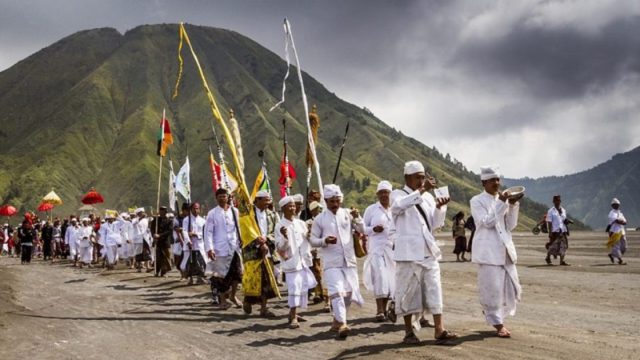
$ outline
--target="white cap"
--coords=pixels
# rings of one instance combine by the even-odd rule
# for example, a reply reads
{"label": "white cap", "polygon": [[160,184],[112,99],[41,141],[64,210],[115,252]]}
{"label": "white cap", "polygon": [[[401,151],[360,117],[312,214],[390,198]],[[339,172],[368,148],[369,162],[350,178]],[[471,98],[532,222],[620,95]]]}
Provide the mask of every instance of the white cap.
{"label": "white cap", "polygon": [[312,201],[309,205],[309,209],[312,211],[316,209],[317,208],[322,208],[322,206],[319,202],[315,201]]}
{"label": "white cap", "polygon": [[143,207],[139,208],[138,207],[135,211],[135,214],[142,213],[146,212],[145,211]]}
{"label": "white cap", "polygon": [[343,194],[339,186],[335,184],[328,184],[324,186],[324,197],[325,199],[329,199],[335,197],[343,197]]}
{"label": "white cap", "polygon": [[130,217],[129,213],[125,212],[121,212],[123,213],[120,213],[120,217],[124,219],[129,219]]}
{"label": "white cap", "polygon": [[283,208],[290,203],[295,203],[295,200],[293,196],[286,196],[282,198],[281,198],[278,204],[281,209]]}
{"label": "white cap", "polygon": [[291,197],[293,197],[295,202],[298,203],[304,203],[304,196],[301,194],[296,194]]}
{"label": "white cap", "polygon": [[613,204],[617,204],[620,205],[620,201],[616,198],[613,198],[611,202],[612,206]]}
{"label": "white cap", "polygon": [[404,170],[404,175],[409,175],[421,172],[425,172],[425,169],[423,165],[420,161],[414,161],[409,161],[405,163]]}
{"label": "white cap", "polygon": [[495,165],[491,166],[484,166],[480,167],[480,172],[481,170],[480,176],[482,181],[489,180],[495,178],[500,178],[500,167]]}
{"label": "white cap", "polygon": [[91,221],[90,218],[86,217],[84,219],[83,217],[81,221],[84,222],[89,222]]}
{"label": "white cap", "polygon": [[258,198],[271,198],[271,196],[268,191],[264,190],[261,190],[257,192],[255,197]]}
{"label": "white cap", "polygon": [[384,190],[388,191],[392,191],[392,185],[389,181],[385,180],[383,180],[378,184],[376,192],[382,191]]}
{"label": "white cap", "polygon": [[167,217],[170,218],[174,218],[175,216],[176,215],[172,212],[168,212],[170,213],[167,213]]}

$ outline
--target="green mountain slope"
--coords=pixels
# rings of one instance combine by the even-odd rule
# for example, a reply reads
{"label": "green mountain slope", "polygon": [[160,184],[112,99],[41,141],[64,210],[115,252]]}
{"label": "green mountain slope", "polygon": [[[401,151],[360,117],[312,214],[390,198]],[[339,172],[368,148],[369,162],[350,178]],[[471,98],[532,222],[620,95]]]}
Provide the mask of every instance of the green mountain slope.
{"label": "green mountain slope", "polygon": [[[149,207],[155,205],[158,163],[155,153],[156,134],[162,108],[166,108],[175,139],[170,153],[176,173],[189,151],[193,198],[209,206],[214,206],[208,164],[208,148],[211,143],[211,113],[191,56],[185,51],[184,78],[177,101],[170,100],[177,72],[177,25],[139,26],[123,35],[112,29],[97,29],[80,32],[59,41],[0,73],[0,192],[0,201],[14,204],[23,211],[35,208],[43,195],[54,188],[66,203],[55,211],[66,214],[75,211],[80,204],[79,197],[94,185],[107,199],[101,208]],[[245,175],[251,185],[259,169],[258,151],[264,149],[275,187],[282,148],[281,121],[286,118],[291,161],[299,174],[296,190],[303,192],[306,129],[297,80],[293,75],[287,84],[287,103],[270,114],[267,110],[278,100],[286,64],[280,57],[251,40],[235,32],[207,27],[186,26],[215,96],[224,112],[233,109],[239,122],[246,160]],[[375,200],[375,185],[385,177],[398,185],[402,180],[402,168],[405,161],[415,159],[422,160],[442,185],[449,185],[454,200],[449,211],[468,210],[468,199],[479,191],[479,178],[459,163],[390,127],[366,110],[342,100],[306,73],[305,86],[310,104],[317,104],[320,120],[318,152],[325,183],[332,178],[346,121],[352,123],[338,181],[346,191],[346,204],[363,207]],[[543,206],[525,200],[520,229],[529,229],[545,210]],[[166,202],[168,175],[163,177],[162,202]]]}
{"label": "green mountain slope", "polygon": [[550,203],[553,195],[562,194],[563,204],[569,213],[594,228],[605,228],[607,224],[607,215],[610,210],[610,203],[613,197],[617,197],[622,203],[622,209],[631,226],[637,226],[640,215],[640,165],[640,146],[628,152],[614,155],[610,160],[591,169],[574,174],[558,177],[546,177],[538,179],[507,179],[505,183],[523,185],[527,188],[527,193],[536,201]]}

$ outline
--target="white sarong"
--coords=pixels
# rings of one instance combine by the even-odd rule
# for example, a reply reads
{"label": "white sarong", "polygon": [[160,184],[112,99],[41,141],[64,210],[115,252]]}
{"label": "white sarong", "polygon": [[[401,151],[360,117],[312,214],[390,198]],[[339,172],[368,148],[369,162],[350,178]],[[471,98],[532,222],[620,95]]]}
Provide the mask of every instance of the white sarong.
{"label": "white sarong", "polygon": [[479,264],[478,273],[478,284],[480,303],[482,306],[486,320],[491,325],[502,325],[506,315],[514,316],[516,312],[516,306],[521,298],[521,288],[516,267],[507,256],[507,265],[501,266]]}
{"label": "white sarong", "polygon": [[80,252],[79,253],[79,259],[82,263],[86,264],[90,264],[92,262],[93,256],[93,246],[89,246],[87,247],[83,247],[79,248]]}
{"label": "white sarong", "polygon": [[443,306],[439,263],[433,257],[429,257],[420,262],[408,261],[396,261],[396,287],[395,291],[396,313],[399,316],[414,315],[417,321],[425,311],[435,315],[442,314]]}
{"label": "white sarong", "polygon": [[111,245],[103,247],[105,255],[106,256],[107,264],[112,265],[113,265],[117,262],[118,258],[118,249],[117,245]]}
{"label": "white sarong", "polygon": [[392,247],[387,247],[379,254],[369,254],[364,262],[363,271],[363,279],[364,285],[367,290],[372,291],[376,299],[385,299],[394,295],[395,289],[395,280],[396,264],[392,257],[393,253]]}
{"label": "white sarong", "polygon": [[316,287],[317,285],[316,279],[311,271],[308,267],[304,267],[302,270],[290,272],[286,272],[286,281],[288,292],[288,305],[291,309],[293,307],[306,309],[308,304],[308,290]]}

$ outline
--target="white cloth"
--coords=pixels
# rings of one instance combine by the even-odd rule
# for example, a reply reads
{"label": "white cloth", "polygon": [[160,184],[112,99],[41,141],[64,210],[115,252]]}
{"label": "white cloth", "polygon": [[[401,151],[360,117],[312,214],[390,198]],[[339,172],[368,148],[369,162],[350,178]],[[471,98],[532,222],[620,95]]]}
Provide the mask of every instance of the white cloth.
{"label": "white cloth", "polygon": [[329,199],[335,197],[343,197],[343,194],[339,186],[335,184],[326,184],[323,189],[324,197],[325,199]]}
{"label": "white cloth", "polygon": [[238,238],[238,233],[233,215],[235,212],[235,219],[239,218],[238,210],[231,207],[226,210],[218,206],[207,213],[205,228],[205,240],[204,247],[205,253],[212,249],[216,255],[221,257],[232,256],[234,252],[239,252],[240,246],[240,242]]}
{"label": "white cloth", "polygon": [[[281,270],[287,274],[288,279],[289,273],[298,272],[304,269],[312,266],[311,246],[307,238],[308,232],[306,223],[298,219],[289,220],[283,217],[278,223],[275,228],[275,236],[276,248],[282,259],[281,266]],[[285,238],[281,232],[282,227],[287,229],[287,237]]]}
{"label": "white cloth", "polygon": [[376,192],[382,191],[380,190],[392,191],[392,185],[389,181],[385,180],[383,180],[377,185],[377,189]]}
{"label": "white cloth", "polygon": [[521,298],[521,288],[516,267],[507,257],[507,264],[500,266],[483,264],[479,264],[478,273],[478,285],[480,302],[483,309],[486,320],[490,325],[500,325],[504,323],[504,317],[507,315],[515,316],[517,303]]}
{"label": "white cloth", "polygon": [[[447,207],[443,206],[437,210],[435,200],[432,195],[426,192],[422,196],[418,190],[413,191],[406,185],[402,190],[394,190],[391,194],[391,209],[394,225],[390,234],[395,238],[394,260],[399,261],[421,261],[427,257],[441,258],[441,252],[432,233],[436,228],[444,226]],[[425,213],[429,226],[427,224],[415,205],[420,206]]]}
{"label": "white cloth", "polygon": [[280,209],[281,209],[285,206],[290,203],[295,203],[295,198],[292,196],[286,196],[282,198],[281,198],[279,202],[278,203]]}
{"label": "white cloth", "polygon": [[376,299],[385,299],[395,295],[395,287],[396,263],[393,259],[393,251],[391,247],[386,247],[382,253],[369,253],[364,263],[363,270],[363,282],[367,290],[371,291]]}
{"label": "white cloth", "polygon": [[138,218],[134,219],[132,223],[133,231],[133,240],[135,256],[143,253],[143,242],[147,242],[150,248],[151,246],[151,235],[149,227],[149,221],[146,217],[144,218]]}
{"label": "white cloth", "polygon": [[66,230],[65,237],[65,243],[69,248],[69,255],[74,259],[78,252],[78,245],[79,227],[71,225],[69,225]]}
{"label": "white cloth", "polygon": [[356,304],[361,305],[365,303],[359,289],[359,282],[357,268],[353,267],[344,267],[342,268],[325,268],[323,274],[326,281],[328,293],[329,297],[350,297]]}
{"label": "white cloth", "polygon": [[113,246],[117,247],[118,245],[122,244],[122,237],[125,230],[124,227],[123,221],[117,220],[112,223],[106,222],[102,224],[99,231],[100,233],[101,240],[106,247]]}
{"label": "white cloth", "polygon": [[268,232],[268,225],[267,210],[261,211],[258,207],[254,207],[255,211],[255,214],[260,231],[262,235],[263,236],[267,236]]}
{"label": "white cloth", "polygon": [[421,172],[425,172],[424,166],[421,162],[417,161],[413,160],[415,161],[409,161],[405,163],[404,170],[404,175],[409,175]]}
{"label": "white cloth", "polygon": [[[199,216],[196,217],[191,214],[189,216],[184,218],[182,223],[183,233],[183,237],[185,241],[183,248],[183,258],[180,267],[182,271],[185,271],[192,251],[200,251],[205,263],[209,263],[209,259],[205,252],[204,235],[206,223],[205,219]],[[189,228],[194,235],[194,236],[189,237]],[[187,246],[191,243],[192,249]]]}
{"label": "white cloth", "polygon": [[93,246],[90,246],[86,247],[80,247],[79,250],[79,261],[80,261],[85,264],[89,264],[92,262],[93,258]]}
{"label": "white cloth", "polygon": [[560,206],[560,211],[554,207],[549,208],[547,213],[546,222],[552,223],[552,232],[567,232],[566,226],[564,222],[566,220],[567,216],[566,210]]}
{"label": "white cloth", "polygon": [[118,249],[117,245],[108,245],[104,247],[105,251],[106,260],[109,265],[115,265],[118,259]]}
{"label": "white cloth", "polygon": [[94,235],[93,227],[91,226],[83,226],[78,229],[78,247],[81,249],[85,248],[92,247],[92,244],[91,239]]}
{"label": "white cloth", "polygon": [[482,181],[489,180],[495,178],[500,178],[500,170],[499,166],[498,166],[492,165],[494,166],[483,166],[479,169],[481,170],[480,176]]}
{"label": "white cloth", "polygon": [[513,243],[511,232],[517,225],[519,209],[519,201],[515,204],[509,204],[505,201],[499,200],[497,193],[495,196],[483,191],[482,193],[475,196],[470,200],[471,213],[474,219],[476,227],[476,231],[474,235],[472,247],[472,261],[475,263],[501,266],[507,263],[506,257],[508,256],[514,264],[517,263],[517,255],[515,247]]}
{"label": "white cloth", "polygon": [[612,209],[609,214],[608,217],[608,223],[611,224],[610,232],[616,233],[620,232],[624,235],[626,234],[625,227],[624,225],[620,224],[617,223],[616,220],[621,220],[626,222],[626,219],[621,211],[619,210]]}
{"label": "white cloth", "polygon": [[440,268],[438,261],[431,256],[420,261],[396,261],[396,286],[394,299],[396,303],[396,312],[397,316],[413,315],[418,319],[423,312],[427,311],[434,315],[442,314],[443,307],[441,283]]}
{"label": "white cloth", "polygon": [[[339,208],[335,215],[327,208],[315,218],[312,227],[310,240],[311,245],[315,247],[321,247],[319,252],[321,257],[324,269],[333,268],[351,267],[355,268],[357,265],[352,234],[355,227],[360,233],[364,232],[362,221],[360,217],[353,219],[350,213],[347,209]],[[337,244],[327,244],[325,240],[328,236],[333,236],[337,238]]]}
{"label": "white cloth", "polygon": [[315,288],[317,285],[316,279],[311,271],[308,267],[304,267],[303,269],[286,273],[286,281],[288,292],[288,305],[291,309],[293,307],[306,309],[308,304],[308,293],[309,289]]}

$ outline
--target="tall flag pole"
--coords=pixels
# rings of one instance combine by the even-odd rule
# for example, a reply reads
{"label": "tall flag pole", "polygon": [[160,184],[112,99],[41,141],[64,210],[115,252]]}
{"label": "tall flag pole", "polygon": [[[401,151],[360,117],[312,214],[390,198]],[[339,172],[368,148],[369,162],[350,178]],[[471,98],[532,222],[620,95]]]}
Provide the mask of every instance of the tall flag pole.
{"label": "tall flag pole", "polygon": [[333,183],[335,183],[337,178],[338,173],[341,162],[342,157],[349,129],[349,121],[347,121],[347,123],[343,139],[340,150],[339,155],[334,174],[333,179]]}
{"label": "tall flag pole", "polygon": [[[236,180],[238,181],[238,189],[236,193],[239,216],[239,225],[243,249],[254,243],[261,235],[255,216],[255,210],[251,202],[244,175],[241,168],[233,137],[223,118],[206,79],[183,23],[179,27],[179,33],[180,39],[178,49],[179,72],[174,91],[173,98],[177,98],[180,81],[182,76],[183,61],[181,51],[184,43],[188,46],[196,67],[201,78],[203,87],[206,93],[213,116],[222,129],[229,148],[235,169]],[[272,268],[268,263],[268,259],[264,257],[258,259],[245,259],[245,275],[243,279],[243,289],[246,296],[261,296],[262,288],[260,280],[263,267],[267,272],[267,277],[274,292],[280,297],[279,289]]]}
{"label": "tall flag pole", "polygon": [[[289,21],[285,17],[284,21],[285,45],[285,56],[287,64],[287,70],[283,82],[282,99],[269,110],[271,111],[280,105],[285,102],[286,82],[289,72],[290,64],[289,45],[291,46],[296,64],[297,75],[299,80],[305,117],[309,112],[307,98],[305,91],[300,61],[298,55],[295,45],[291,28]],[[318,184],[318,190],[321,196],[321,201],[324,202],[322,181],[320,171],[320,167],[317,156],[315,143],[317,142],[313,137],[312,127],[308,117],[306,118],[307,127],[308,147],[310,151],[310,154],[314,162]]]}

